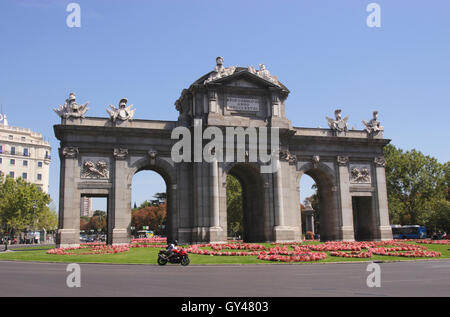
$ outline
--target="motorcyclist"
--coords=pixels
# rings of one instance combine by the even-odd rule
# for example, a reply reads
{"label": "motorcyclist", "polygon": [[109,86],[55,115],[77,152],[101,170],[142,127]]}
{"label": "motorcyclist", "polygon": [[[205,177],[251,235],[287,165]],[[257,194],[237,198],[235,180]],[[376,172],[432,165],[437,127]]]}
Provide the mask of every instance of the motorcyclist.
{"label": "motorcyclist", "polygon": [[168,253],[167,259],[169,260],[174,254],[173,250],[177,250],[178,241],[176,240],[174,240],[169,246],[168,244],[167,251],[167,255]]}

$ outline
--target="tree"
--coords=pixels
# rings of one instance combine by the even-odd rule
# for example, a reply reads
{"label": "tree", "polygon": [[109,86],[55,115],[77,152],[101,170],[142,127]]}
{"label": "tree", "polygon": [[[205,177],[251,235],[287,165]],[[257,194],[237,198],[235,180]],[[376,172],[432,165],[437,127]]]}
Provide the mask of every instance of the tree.
{"label": "tree", "polygon": [[416,150],[406,151],[399,149],[392,145],[387,145],[384,149],[384,153],[386,160],[386,181],[388,194],[389,208],[391,223],[404,224],[416,224],[423,225],[433,222],[433,208],[438,207],[446,206],[438,202],[448,198],[449,176],[449,161],[445,164],[440,164],[434,157],[427,156]]}
{"label": "tree", "polygon": [[81,218],[80,216],[80,230],[84,230],[86,231],[90,230],[89,226],[90,218],[86,216],[82,216]]}
{"label": "tree", "polygon": [[58,225],[58,217],[56,211],[46,208],[38,218],[36,224],[36,228],[40,230],[50,231],[54,231],[57,229]]}
{"label": "tree", "polygon": [[226,180],[227,186],[226,190],[227,204],[227,218],[228,228],[227,232],[228,236],[242,235],[243,231],[243,215],[242,192],[242,188],[240,182],[234,177],[228,174]]}
{"label": "tree", "polygon": [[53,214],[49,212],[50,196],[42,191],[37,185],[29,183],[21,178],[15,179],[8,176],[4,179],[0,174],[0,223],[1,229],[11,235],[20,230],[35,229],[44,228],[49,225],[53,228],[55,219]]}
{"label": "tree", "polygon": [[160,204],[161,204],[167,201],[167,193],[165,192],[159,192],[154,195],[153,196],[159,205]]}
{"label": "tree", "polygon": [[102,210],[96,210],[93,212],[93,216],[106,217],[107,217],[107,212],[106,212]]}
{"label": "tree", "polygon": [[132,224],[137,230],[141,230],[144,226],[148,226],[150,230],[155,231],[159,230],[160,226],[165,225],[167,215],[166,211],[167,205],[165,202],[155,206],[148,206],[132,211]]}
{"label": "tree", "polygon": [[101,215],[91,216],[88,226],[89,230],[93,230],[96,232],[100,231],[102,232],[106,232],[107,230],[107,226],[106,217]]}

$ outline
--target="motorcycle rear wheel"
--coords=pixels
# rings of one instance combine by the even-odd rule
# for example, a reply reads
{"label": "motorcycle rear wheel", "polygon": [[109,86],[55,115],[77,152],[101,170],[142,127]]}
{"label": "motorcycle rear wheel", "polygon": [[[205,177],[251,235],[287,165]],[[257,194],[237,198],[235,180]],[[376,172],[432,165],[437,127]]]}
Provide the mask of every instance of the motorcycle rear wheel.
{"label": "motorcycle rear wheel", "polygon": [[157,261],[159,265],[163,265],[167,264],[168,260],[167,262],[167,259],[164,258],[160,256],[159,256]]}

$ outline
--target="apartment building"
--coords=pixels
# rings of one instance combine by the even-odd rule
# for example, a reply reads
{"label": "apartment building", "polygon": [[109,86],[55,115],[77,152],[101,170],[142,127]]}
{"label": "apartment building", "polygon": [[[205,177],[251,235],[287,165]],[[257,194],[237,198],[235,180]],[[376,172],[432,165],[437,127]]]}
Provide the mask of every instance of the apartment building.
{"label": "apartment building", "polygon": [[49,187],[49,169],[51,158],[50,154],[51,148],[49,142],[45,142],[41,133],[34,132],[27,128],[9,126],[5,114],[0,114],[0,171],[3,175],[18,178],[20,177],[27,181],[38,185],[44,192],[48,193]]}

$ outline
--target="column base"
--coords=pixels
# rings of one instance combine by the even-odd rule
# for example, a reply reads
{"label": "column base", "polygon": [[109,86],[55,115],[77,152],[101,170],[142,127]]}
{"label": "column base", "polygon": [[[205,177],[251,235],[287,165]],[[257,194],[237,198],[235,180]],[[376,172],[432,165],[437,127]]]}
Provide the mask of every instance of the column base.
{"label": "column base", "polygon": [[340,233],[341,241],[355,241],[354,232],[354,228],[351,226],[347,226],[345,227],[341,227],[340,229]]}
{"label": "column base", "polygon": [[72,247],[76,247],[80,245],[80,231],[76,229],[58,229],[56,239],[56,248]]}
{"label": "column base", "polygon": [[389,226],[381,226],[377,228],[378,230],[378,240],[384,241],[391,240],[393,239],[392,230],[393,229]]}
{"label": "column base", "polygon": [[129,231],[126,229],[113,229],[112,233],[112,237],[111,237],[109,242],[113,245],[118,245],[129,244],[131,241],[131,237]]}
{"label": "column base", "polygon": [[299,228],[295,227],[281,226],[274,226],[273,231],[274,238],[274,242],[300,242],[301,240],[300,232]]}
{"label": "column base", "polygon": [[224,238],[224,231],[222,227],[210,227],[209,230],[209,242],[212,243],[225,243],[226,241],[226,234]]}

